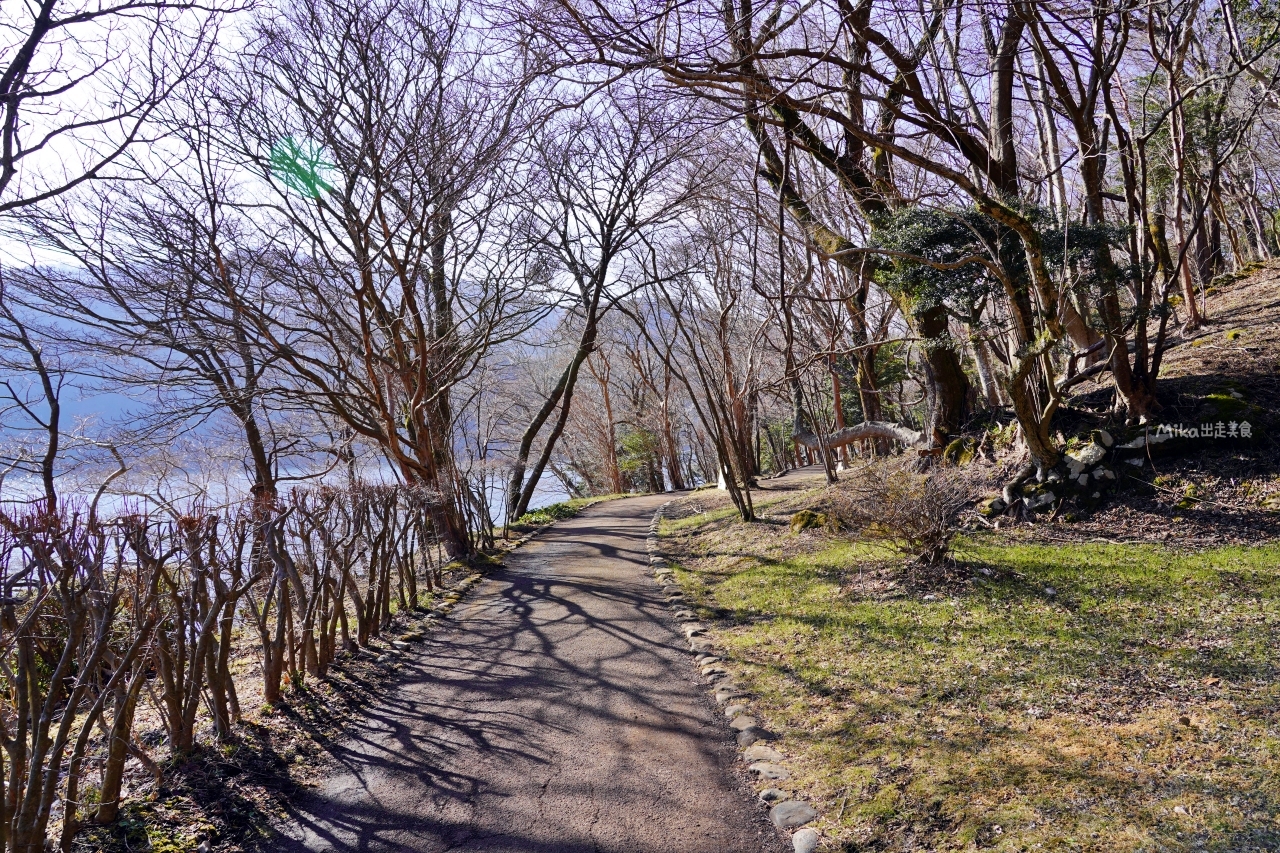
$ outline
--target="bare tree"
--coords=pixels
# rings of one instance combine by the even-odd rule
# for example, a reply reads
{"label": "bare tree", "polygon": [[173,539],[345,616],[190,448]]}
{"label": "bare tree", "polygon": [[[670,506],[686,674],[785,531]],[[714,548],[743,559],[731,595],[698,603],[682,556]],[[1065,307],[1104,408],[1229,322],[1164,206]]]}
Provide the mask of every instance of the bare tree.
{"label": "bare tree", "polygon": [[[698,183],[696,176],[678,173],[681,166],[688,166],[687,123],[693,118],[682,105],[630,86],[618,85],[591,97],[579,110],[551,123],[537,139],[539,179],[532,184],[531,204],[536,217],[541,246],[566,281],[564,306],[581,325],[577,346],[555,384],[533,414],[516,448],[507,493],[507,518],[512,521],[526,511],[568,419],[581,366],[596,348],[602,316],[618,298],[646,283],[645,244],[676,216]],[[536,440],[558,409],[558,413],[530,469],[529,462]]]}
{"label": "bare tree", "polygon": [[235,3],[156,0],[88,0],[68,3],[63,0],[39,0],[5,6],[0,21],[0,213],[20,209],[57,196],[85,182],[107,177],[110,169],[134,143],[150,138],[153,113],[173,90],[205,64],[221,15],[243,7]]}
{"label": "bare tree", "polygon": [[273,277],[262,304],[241,305],[272,352],[295,379],[298,395],[381,448],[403,481],[435,491],[434,525],[449,554],[466,557],[472,548],[454,456],[455,417],[451,392],[493,345],[518,334],[541,317],[546,308],[522,288],[522,269],[495,230],[512,140],[524,125],[525,74],[497,79],[494,63],[477,53],[467,15],[457,9],[429,8],[401,0],[373,3],[327,0],[291,9],[261,26],[226,100],[240,149],[277,193],[268,220],[276,228]]}

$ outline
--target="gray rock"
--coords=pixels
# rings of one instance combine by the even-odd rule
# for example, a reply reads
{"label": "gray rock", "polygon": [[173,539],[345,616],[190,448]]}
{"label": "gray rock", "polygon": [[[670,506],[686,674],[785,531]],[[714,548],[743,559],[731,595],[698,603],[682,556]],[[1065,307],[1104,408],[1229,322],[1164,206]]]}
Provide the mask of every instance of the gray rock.
{"label": "gray rock", "polygon": [[777,788],[768,788],[760,792],[759,798],[766,803],[778,802],[786,799],[787,793]]}
{"label": "gray rock", "polygon": [[744,694],[736,686],[726,685],[721,685],[717,690],[715,697],[717,704],[723,705],[728,703],[734,699],[744,698]]}
{"label": "gray rock", "polygon": [[714,648],[710,641],[700,639],[689,642],[690,650],[695,653],[704,653],[712,651]]}
{"label": "gray rock", "polygon": [[779,803],[770,810],[770,820],[778,827],[782,829],[790,829],[802,826],[818,817],[818,813],[812,806],[802,801],[792,800]]}
{"label": "gray rock", "polygon": [[730,704],[725,710],[725,716],[731,719],[742,714],[746,713],[748,709],[746,705],[742,704]]}
{"label": "gray rock", "polygon": [[684,625],[683,631],[686,637],[691,638],[705,634],[706,629],[705,626],[694,624]]}
{"label": "gray rock", "polygon": [[1045,491],[1037,496],[1034,496],[1026,500],[1025,505],[1027,509],[1032,510],[1047,506],[1053,503],[1057,500],[1057,496],[1051,491]]}
{"label": "gray rock", "polygon": [[792,836],[792,842],[794,853],[814,853],[817,849],[821,839],[817,831],[811,828],[807,827],[799,830]]}
{"label": "gray rock", "polygon": [[777,762],[782,760],[786,757],[778,751],[761,743],[757,743],[747,748],[742,755],[743,759],[749,762],[763,761],[770,762]]}
{"label": "gray rock", "polygon": [[727,674],[728,671],[723,667],[713,664],[702,666],[700,671],[703,676],[710,676],[716,674]]}
{"label": "gray rock", "polygon": [[749,747],[759,741],[766,739],[767,733],[762,729],[757,727],[753,727],[744,730],[738,733],[736,740],[739,746],[744,748]]}
{"label": "gray rock", "polygon": [[1098,444],[1091,443],[1077,452],[1065,454],[1071,477],[1076,477],[1084,470],[1095,466],[1105,458],[1106,448]]}
{"label": "gray rock", "polygon": [[748,716],[738,716],[730,722],[730,727],[738,731],[742,731],[749,728],[755,727],[759,727],[759,722],[755,718]]}
{"label": "gray rock", "polygon": [[705,666],[721,662],[721,658],[714,655],[700,655],[695,659],[700,665]]}
{"label": "gray rock", "polygon": [[[762,778],[772,780],[784,780],[789,779],[790,774],[789,770],[781,765],[775,763],[762,761],[753,763],[749,766],[749,770]],[[797,826],[807,821],[807,820],[794,824],[790,825]],[[782,824],[776,824],[782,826]]]}

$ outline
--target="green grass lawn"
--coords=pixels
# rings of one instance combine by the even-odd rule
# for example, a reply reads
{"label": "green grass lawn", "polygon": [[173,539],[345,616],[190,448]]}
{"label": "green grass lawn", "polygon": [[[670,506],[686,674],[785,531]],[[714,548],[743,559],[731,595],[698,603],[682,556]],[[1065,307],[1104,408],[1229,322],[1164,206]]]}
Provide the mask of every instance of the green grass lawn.
{"label": "green grass lawn", "polygon": [[794,790],[820,805],[822,834],[851,850],[1271,851],[1280,849],[1280,675],[1276,656],[1280,610],[1280,546],[1185,552],[1140,545],[1027,545],[987,538],[964,539],[957,550],[969,579],[932,585],[908,578],[883,553],[824,533],[791,534],[782,516],[747,526],[722,513],[708,512],[668,524],[682,582],[717,626],[713,636],[741,683],[755,694],[752,711],[782,736],[779,748],[790,757]]}

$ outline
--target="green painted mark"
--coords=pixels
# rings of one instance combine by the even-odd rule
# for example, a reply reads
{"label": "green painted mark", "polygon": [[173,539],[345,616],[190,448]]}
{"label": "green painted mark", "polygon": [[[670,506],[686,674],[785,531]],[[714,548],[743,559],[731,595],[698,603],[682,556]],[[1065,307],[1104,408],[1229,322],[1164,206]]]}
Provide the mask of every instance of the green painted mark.
{"label": "green painted mark", "polygon": [[284,137],[273,146],[270,153],[270,166],[272,174],[290,189],[311,198],[319,198],[322,193],[333,192],[336,187],[325,178],[335,167],[324,159],[322,146],[312,140]]}

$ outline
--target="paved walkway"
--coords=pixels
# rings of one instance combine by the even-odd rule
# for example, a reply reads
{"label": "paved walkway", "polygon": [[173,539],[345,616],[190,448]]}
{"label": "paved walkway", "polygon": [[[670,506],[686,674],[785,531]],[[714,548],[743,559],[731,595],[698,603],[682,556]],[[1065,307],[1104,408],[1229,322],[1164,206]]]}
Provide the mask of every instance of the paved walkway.
{"label": "paved walkway", "polygon": [[605,502],[559,524],[519,550],[465,598],[450,621],[419,646],[398,690],[379,704],[336,752],[343,767],[319,791],[296,804],[287,851],[465,851],[469,853],[596,853],[774,853],[785,848],[740,778],[729,729],[710,703],[646,568],[645,538],[652,513],[666,498],[655,496]]}

